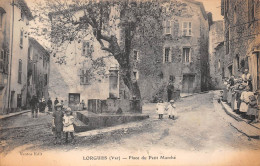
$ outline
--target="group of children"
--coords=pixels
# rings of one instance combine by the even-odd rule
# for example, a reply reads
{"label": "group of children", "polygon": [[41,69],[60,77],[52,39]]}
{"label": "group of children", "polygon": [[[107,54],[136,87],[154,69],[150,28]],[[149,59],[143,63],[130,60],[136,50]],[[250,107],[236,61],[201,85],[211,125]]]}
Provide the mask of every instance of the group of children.
{"label": "group of children", "polygon": [[168,103],[163,103],[163,100],[160,99],[156,106],[156,110],[159,116],[159,119],[163,119],[163,115],[166,113],[168,113],[168,118],[174,120],[174,119],[177,115],[175,102],[174,100],[170,100],[170,102]]}
{"label": "group of children", "polygon": [[74,128],[73,124],[74,122],[74,118],[72,114],[72,111],[70,107],[64,108],[63,109],[63,105],[59,103],[58,102],[55,106],[55,111],[53,112],[53,116],[52,129],[54,133],[55,137],[55,144],[61,144],[62,138],[62,134],[65,133],[66,143],[68,143],[68,135],[70,134],[72,139],[72,143],[74,143],[74,134],[73,136]]}

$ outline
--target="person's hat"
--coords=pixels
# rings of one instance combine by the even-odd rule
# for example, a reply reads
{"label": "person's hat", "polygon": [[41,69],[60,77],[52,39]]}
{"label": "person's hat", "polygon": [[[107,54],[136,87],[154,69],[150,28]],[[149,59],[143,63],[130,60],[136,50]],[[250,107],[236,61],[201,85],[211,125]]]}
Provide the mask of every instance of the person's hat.
{"label": "person's hat", "polygon": [[72,111],[70,107],[66,108],[66,111],[64,112],[71,112]]}
{"label": "person's hat", "polygon": [[61,107],[63,106],[59,103],[58,103],[54,106],[57,107]]}
{"label": "person's hat", "polygon": [[175,101],[174,100],[170,100],[170,103],[174,103]]}

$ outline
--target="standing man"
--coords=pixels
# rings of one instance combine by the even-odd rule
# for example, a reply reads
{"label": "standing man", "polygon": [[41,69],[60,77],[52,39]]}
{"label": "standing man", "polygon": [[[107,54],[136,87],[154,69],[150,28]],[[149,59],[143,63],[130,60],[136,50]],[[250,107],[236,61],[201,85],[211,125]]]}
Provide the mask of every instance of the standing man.
{"label": "standing man", "polygon": [[55,107],[59,102],[57,96],[54,102],[54,107],[56,111],[56,107]]}
{"label": "standing man", "polygon": [[54,102],[54,106],[59,103],[57,96]]}
{"label": "standing man", "polygon": [[37,118],[38,116],[38,109],[37,104],[38,106],[38,100],[36,96],[34,94],[30,102],[32,117],[33,118]]}
{"label": "standing man", "polygon": [[52,101],[50,97],[47,102],[48,110],[50,112],[52,112]]}

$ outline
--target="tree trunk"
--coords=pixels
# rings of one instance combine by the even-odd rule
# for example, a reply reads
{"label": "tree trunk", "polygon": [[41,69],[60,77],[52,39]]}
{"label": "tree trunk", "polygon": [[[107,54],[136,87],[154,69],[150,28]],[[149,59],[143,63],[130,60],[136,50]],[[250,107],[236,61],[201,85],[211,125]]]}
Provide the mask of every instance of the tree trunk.
{"label": "tree trunk", "polygon": [[121,76],[123,80],[125,85],[126,85],[129,90],[131,99],[134,97],[138,100],[142,99],[141,98],[141,95],[140,90],[138,84],[136,80],[132,79],[131,71],[130,69],[126,69],[121,67],[120,70],[120,76]]}

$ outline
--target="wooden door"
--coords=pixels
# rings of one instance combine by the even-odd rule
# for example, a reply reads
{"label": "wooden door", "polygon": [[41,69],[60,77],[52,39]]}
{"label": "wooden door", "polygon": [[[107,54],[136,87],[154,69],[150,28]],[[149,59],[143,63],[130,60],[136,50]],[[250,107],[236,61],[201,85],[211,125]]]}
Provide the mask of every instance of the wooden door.
{"label": "wooden door", "polygon": [[195,75],[184,75],[183,78],[183,93],[193,93],[194,91],[194,87]]}

